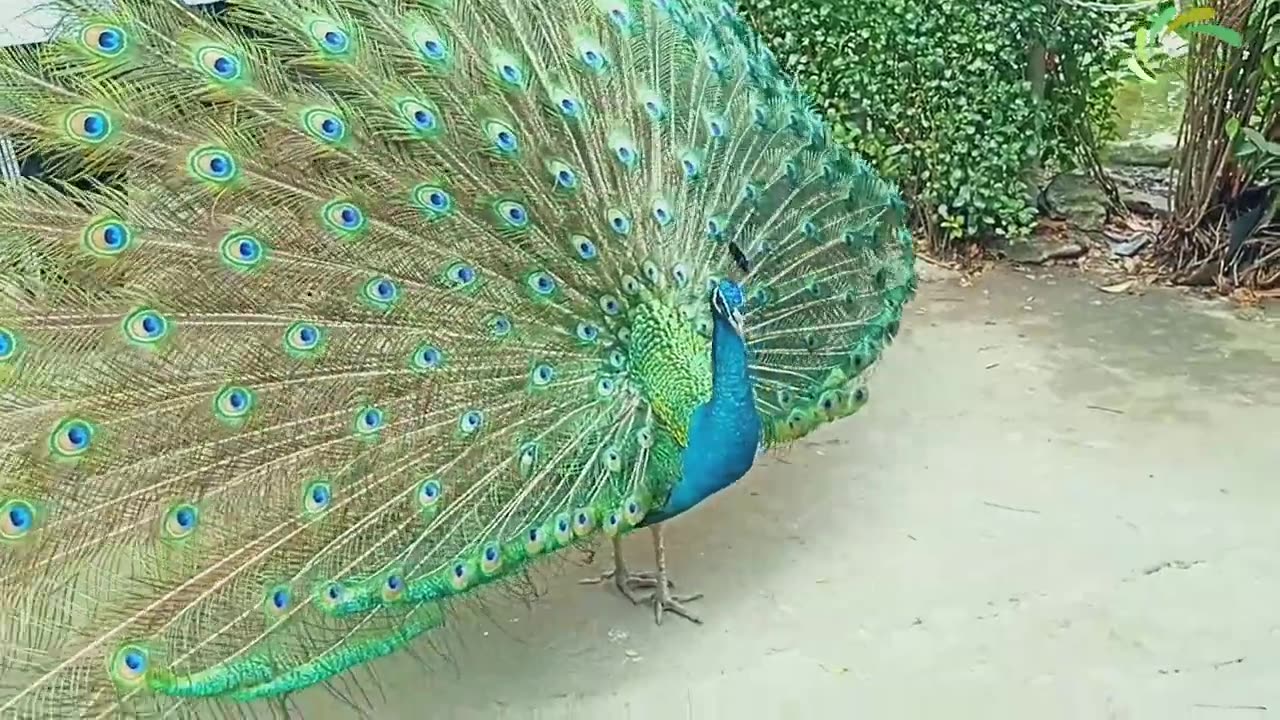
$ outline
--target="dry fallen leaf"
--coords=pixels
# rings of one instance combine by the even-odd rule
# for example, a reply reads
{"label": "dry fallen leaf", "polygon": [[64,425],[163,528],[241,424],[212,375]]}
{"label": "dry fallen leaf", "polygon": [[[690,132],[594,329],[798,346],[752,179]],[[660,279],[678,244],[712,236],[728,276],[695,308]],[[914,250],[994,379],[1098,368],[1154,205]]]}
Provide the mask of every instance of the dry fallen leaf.
{"label": "dry fallen leaf", "polygon": [[1113,294],[1120,294],[1128,292],[1135,284],[1135,280],[1128,280],[1117,283],[1098,287],[1101,291]]}

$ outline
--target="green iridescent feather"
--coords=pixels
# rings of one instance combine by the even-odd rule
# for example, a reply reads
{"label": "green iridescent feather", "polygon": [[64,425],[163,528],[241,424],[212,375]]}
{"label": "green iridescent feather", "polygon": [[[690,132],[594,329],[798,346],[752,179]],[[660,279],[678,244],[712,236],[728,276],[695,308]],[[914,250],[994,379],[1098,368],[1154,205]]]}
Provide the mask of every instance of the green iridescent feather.
{"label": "green iridescent feather", "polygon": [[744,284],[755,394],[770,446],[786,443],[866,402],[865,374],[894,335],[915,281],[904,207],[895,189],[839,146],[745,24],[719,3],[600,0],[377,2],[373,0],[240,0],[218,19],[160,0],[119,0],[109,13],[98,3],[63,0],[79,24],[39,56],[0,54],[0,131],[28,138],[72,181],[123,168],[119,186],[80,191],[33,180],[0,188],[0,572],[9,589],[0,599],[0,716],[160,715],[214,704],[276,699],[403,648],[443,623],[448,606],[597,534],[626,532],[663,501],[676,479],[691,412],[710,395],[708,282],[726,275]]}

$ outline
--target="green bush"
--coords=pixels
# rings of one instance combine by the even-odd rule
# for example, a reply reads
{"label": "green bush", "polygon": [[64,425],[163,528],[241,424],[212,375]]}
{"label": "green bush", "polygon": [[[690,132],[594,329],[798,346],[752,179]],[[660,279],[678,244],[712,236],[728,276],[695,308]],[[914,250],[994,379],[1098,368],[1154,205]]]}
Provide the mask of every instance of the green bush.
{"label": "green bush", "polygon": [[[1028,171],[1040,165],[1056,169],[1074,162],[1079,122],[1085,120],[1093,137],[1103,139],[1111,132],[1111,94],[1123,47],[1117,47],[1115,27],[1121,18],[1050,1],[991,0],[982,4],[968,0],[740,0],[741,9],[788,70],[795,73],[834,126],[836,136],[900,184],[912,203],[916,221],[934,248],[947,249],[964,240],[994,236],[1025,237],[1034,222],[1035,210],[1027,185]],[[1047,49],[1048,67],[1043,83],[1033,82],[1029,60],[1036,45]]]}

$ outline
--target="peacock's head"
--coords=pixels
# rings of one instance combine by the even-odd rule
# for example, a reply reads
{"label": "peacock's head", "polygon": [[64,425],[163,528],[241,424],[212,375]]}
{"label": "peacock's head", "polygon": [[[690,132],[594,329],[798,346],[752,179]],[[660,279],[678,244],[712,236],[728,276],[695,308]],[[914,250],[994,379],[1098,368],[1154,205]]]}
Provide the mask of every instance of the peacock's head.
{"label": "peacock's head", "polygon": [[745,327],[745,299],[741,286],[729,279],[720,279],[713,287],[711,293],[712,312],[727,321],[739,336],[743,336]]}

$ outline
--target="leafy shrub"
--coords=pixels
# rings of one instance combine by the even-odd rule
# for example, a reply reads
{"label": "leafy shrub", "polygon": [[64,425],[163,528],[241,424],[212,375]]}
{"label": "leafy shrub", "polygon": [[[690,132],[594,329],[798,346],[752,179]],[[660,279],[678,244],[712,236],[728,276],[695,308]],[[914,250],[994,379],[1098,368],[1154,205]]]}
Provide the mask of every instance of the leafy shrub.
{"label": "leafy shrub", "polygon": [[[1036,216],[1027,184],[1027,171],[1040,164],[1059,167],[1073,163],[1080,121],[1089,125],[1088,137],[1105,138],[1111,130],[1111,94],[1122,51],[1114,40],[1117,17],[1054,1],[991,0],[982,4],[964,0],[741,0],[740,7],[788,70],[796,74],[835,128],[836,137],[867,158],[880,172],[898,181],[912,202],[917,221],[934,247],[945,250],[961,240],[991,236],[1024,237]],[[1043,86],[1033,82],[1028,70],[1032,47],[1044,46],[1048,60]]]}

